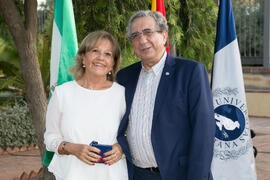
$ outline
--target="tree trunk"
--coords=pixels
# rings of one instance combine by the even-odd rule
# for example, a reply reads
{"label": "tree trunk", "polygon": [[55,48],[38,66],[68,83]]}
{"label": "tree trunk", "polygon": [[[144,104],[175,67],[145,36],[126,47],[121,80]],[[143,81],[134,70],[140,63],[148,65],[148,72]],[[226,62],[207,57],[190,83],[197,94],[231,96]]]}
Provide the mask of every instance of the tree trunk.
{"label": "tree trunk", "polygon": [[40,69],[36,52],[36,42],[33,42],[32,37],[31,39],[31,34],[26,33],[25,38],[25,43],[20,44],[16,45],[18,50],[18,53],[20,58],[20,62],[22,73],[23,78],[26,85],[26,98],[36,133],[41,156],[43,157],[45,150],[43,134],[45,130],[45,117],[46,113],[47,101],[43,85]]}
{"label": "tree trunk", "polygon": [[[177,56],[176,52],[176,48],[175,44],[171,43],[170,46],[170,55],[175,56]],[[171,40],[170,42],[172,42]]]}
{"label": "tree trunk", "polygon": [[[24,80],[26,87],[26,98],[33,123],[37,137],[41,158],[42,158],[45,152],[45,148],[43,135],[45,130],[45,119],[47,103],[47,100],[44,89],[39,65],[38,60],[36,48],[37,24],[37,0],[24,0],[24,9],[25,21],[23,22],[22,18],[19,13],[17,8],[12,0],[0,0],[0,13],[6,23],[15,43],[18,52],[21,69],[22,76]],[[44,174],[44,179],[54,179],[49,177],[47,169],[45,167]]]}

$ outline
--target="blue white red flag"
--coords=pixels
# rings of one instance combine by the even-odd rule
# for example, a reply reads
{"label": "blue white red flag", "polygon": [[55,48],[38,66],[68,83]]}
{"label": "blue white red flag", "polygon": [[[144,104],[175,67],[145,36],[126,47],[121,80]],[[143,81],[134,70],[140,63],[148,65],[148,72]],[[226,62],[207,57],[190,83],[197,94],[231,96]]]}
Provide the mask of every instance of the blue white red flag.
{"label": "blue white red flag", "polygon": [[220,4],[219,8],[216,40],[212,79],[212,85],[213,99],[215,111],[216,129],[216,134],[214,148],[214,155],[211,168],[212,170],[214,180],[257,180],[253,151],[253,147],[250,135],[250,131],[244,85],[241,62],[237,38],[236,33],[231,0],[220,0]]}

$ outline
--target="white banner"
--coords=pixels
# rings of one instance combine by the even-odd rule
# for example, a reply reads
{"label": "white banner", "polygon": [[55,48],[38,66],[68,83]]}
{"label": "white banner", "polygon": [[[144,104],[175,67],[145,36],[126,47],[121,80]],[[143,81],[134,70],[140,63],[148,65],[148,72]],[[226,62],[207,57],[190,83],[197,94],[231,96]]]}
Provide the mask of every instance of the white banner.
{"label": "white banner", "polygon": [[213,70],[212,83],[213,101],[215,110],[216,130],[216,134],[214,148],[214,155],[212,163],[212,171],[214,180],[256,180],[256,170],[253,152],[253,147],[250,135],[250,131],[244,85],[241,62],[238,44],[235,29],[231,0],[221,0],[220,2],[215,51]]}

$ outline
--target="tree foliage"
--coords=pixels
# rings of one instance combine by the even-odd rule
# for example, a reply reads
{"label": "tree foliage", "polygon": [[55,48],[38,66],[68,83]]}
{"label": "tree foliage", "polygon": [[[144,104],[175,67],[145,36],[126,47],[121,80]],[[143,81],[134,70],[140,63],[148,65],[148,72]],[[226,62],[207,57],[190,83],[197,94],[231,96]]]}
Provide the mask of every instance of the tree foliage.
{"label": "tree foliage", "polygon": [[138,59],[134,58],[133,51],[126,35],[126,26],[129,18],[133,13],[135,11],[143,9],[150,9],[151,0],[138,0],[135,2],[132,0],[127,0],[123,2],[122,0],[73,0],[75,18],[78,40],[79,43],[89,32],[99,30],[104,30],[110,32],[113,36],[117,38],[122,50],[123,60],[122,67],[130,64],[135,62]]}
{"label": "tree foliage", "polygon": [[0,143],[0,147],[4,149],[8,147],[14,147],[27,146],[30,144],[37,144],[37,141],[31,118],[30,117],[28,108],[26,102],[23,100],[17,100],[19,101],[15,101],[14,105],[10,105],[3,107],[0,108],[0,137],[1,135]]}
{"label": "tree foliage", "polygon": [[[194,1],[180,0],[167,0],[165,3],[166,15],[169,27],[169,38],[170,48],[176,51],[176,55],[200,61],[205,64],[207,68],[210,68],[213,59],[215,34],[215,27],[217,12],[217,8],[215,4],[212,0],[198,0]],[[126,35],[126,28],[128,20],[133,13],[138,10],[142,10],[151,9],[151,0],[136,0],[138,1],[130,0],[123,1],[119,0],[73,0],[74,7],[75,19],[79,43],[89,32],[102,29],[112,33],[118,40],[122,49],[123,60],[122,67],[131,64],[139,59],[134,58],[134,54],[130,44]]]}
{"label": "tree foliage", "polygon": [[[126,27],[129,19],[135,11],[151,9],[151,0],[137,0],[135,3],[134,0],[127,0],[124,2],[120,0],[77,0],[73,1],[74,7],[75,19],[79,43],[89,32],[97,30],[104,30],[109,32],[115,36],[118,40],[122,50],[122,55],[123,59],[121,67],[124,67],[138,61],[134,54],[133,50],[126,34]],[[170,44],[177,44],[181,41],[182,33],[181,27],[177,26],[177,22],[179,19],[177,14],[180,6],[178,0],[167,0],[165,5],[170,33]]]}
{"label": "tree foliage", "polygon": [[[18,53],[11,35],[7,28],[7,27],[1,16],[0,17],[0,72],[0,105],[3,104],[5,105],[10,103],[14,103],[17,98],[25,97],[25,84],[21,72],[21,68],[18,60],[19,58]],[[43,30],[38,31],[37,38],[37,54],[44,87],[45,87],[47,97],[49,93],[49,76],[50,70],[49,68],[51,39],[52,29],[53,12],[48,10],[52,4],[52,0],[48,0],[45,4],[42,4],[38,11],[39,18],[40,17],[47,13],[47,18],[43,26]],[[24,4],[19,0],[15,1],[16,6],[20,13],[20,14],[24,20],[24,12],[23,8]]]}
{"label": "tree foliage", "polygon": [[[14,102],[13,100],[20,96],[25,92],[25,88],[23,80],[20,69],[20,65],[18,60],[19,58],[14,42],[10,33],[8,30],[7,26],[2,17],[1,15],[0,17],[0,104],[6,104],[10,102]],[[15,1],[15,4],[21,16],[24,18],[23,4],[22,1]]]}
{"label": "tree foliage", "polygon": [[125,47],[125,43],[127,42],[127,38],[125,35],[125,29],[129,18],[133,13],[135,11],[142,9],[149,9],[150,1],[152,0],[137,0],[135,4],[133,0],[127,0],[124,2],[120,0],[73,0],[75,19],[77,30],[79,43],[89,32],[97,30],[103,30],[107,31],[111,33],[118,38],[119,43]]}
{"label": "tree foliage", "polygon": [[[38,32],[37,47],[37,53],[40,66],[41,73],[42,77],[43,83],[47,97],[49,96],[50,86],[50,66],[51,46],[52,33],[53,19],[53,11],[50,10],[47,12],[48,16],[43,26],[44,26],[43,29]],[[42,14],[42,12],[39,13]]]}
{"label": "tree foliage", "polygon": [[180,0],[181,5],[179,13],[180,20],[179,23],[183,30],[183,36],[181,44],[178,48],[180,55],[183,57],[197,60],[205,64],[206,68],[210,69],[212,64],[214,52],[214,45],[216,33],[216,21],[218,9],[215,3],[211,0],[196,0],[192,1],[184,0]]}

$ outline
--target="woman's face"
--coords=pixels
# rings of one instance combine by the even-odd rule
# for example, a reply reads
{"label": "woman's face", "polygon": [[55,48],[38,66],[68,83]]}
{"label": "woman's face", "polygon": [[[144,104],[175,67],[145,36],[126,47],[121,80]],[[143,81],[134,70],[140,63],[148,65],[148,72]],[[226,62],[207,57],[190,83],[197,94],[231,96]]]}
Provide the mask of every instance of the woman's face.
{"label": "woman's face", "polygon": [[113,57],[112,46],[111,42],[107,39],[100,39],[92,49],[85,54],[83,56],[82,54],[83,62],[82,62],[85,66],[85,72],[88,74],[92,74],[98,76],[103,76],[107,77],[108,72],[112,71],[113,69],[114,62]]}

